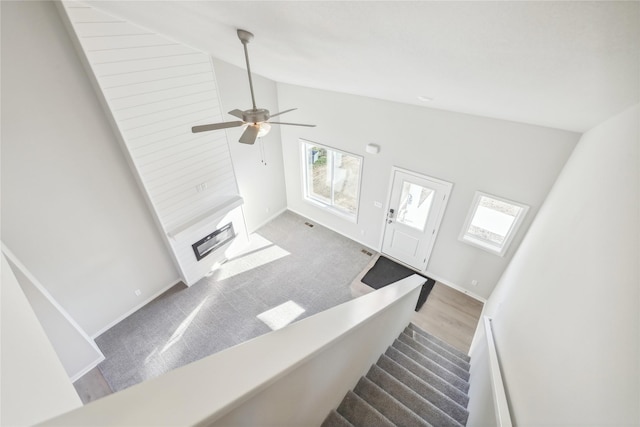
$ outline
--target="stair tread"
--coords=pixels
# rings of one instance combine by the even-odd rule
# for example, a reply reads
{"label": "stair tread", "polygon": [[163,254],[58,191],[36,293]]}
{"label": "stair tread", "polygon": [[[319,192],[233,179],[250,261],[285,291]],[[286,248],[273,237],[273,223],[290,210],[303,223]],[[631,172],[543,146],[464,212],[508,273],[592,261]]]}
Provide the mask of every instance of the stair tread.
{"label": "stair tread", "polygon": [[465,425],[468,419],[469,414],[466,408],[419,377],[392,359],[383,354],[381,355],[376,364],[382,369],[414,391],[426,400],[430,402],[461,424]]}
{"label": "stair tread", "polygon": [[329,414],[325,419],[321,425],[321,427],[354,427],[353,425],[335,410],[332,410]]}
{"label": "stair tread", "polygon": [[386,356],[426,382],[465,408],[467,407],[468,401],[468,397],[463,391],[444,380],[436,374],[425,368],[411,358],[392,346],[390,346],[385,353]]}
{"label": "stair tread", "polygon": [[367,377],[362,377],[356,386],[354,392],[375,408],[384,416],[396,425],[421,427],[430,427],[430,424],[425,421],[421,417]]}
{"label": "stair tread", "polygon": [[407,327],[403,332],[412,338],[417,342],[423,346],[428,348],[445,358],[454,363],[466,371],[470,371],[470,363],[464,359],[453,353],[448,350],[435,342],[427,338],[418,332],[411,328]]}
{"label": "stair tread", "polygon": [[418,342],[412,337],[402,332],[397,339],[409,346],[419,353],[437,363],[450,372],[456,375],[465,381],[468,381],[470,375],[468,370],[466,370],[450,360]]}
{"label": "stair tread", "polygon": [[433,425],[440,427],[459,427],[461,424],[449,416],[443,411],[398,380],[377,365],[373,365],[365,376],[383,389],[387,393],[392,396],[412,411],[423,420]]}
{"label": "stair tread", "polygon": [[377,410],[364,400],[352,391],[348,391],[338,408],[337,411],[340,414],[355,427],[368,427],[372,426],[389,427],[394,427],[394,424]]}
{"label": "stair tread", "polygon": [[408,345],[396,339],[392,346],[409,357],[422,366],[465,393],[467,393],[469,388],[469,383],[431,359],[423,355]]}
{"label": "stair tread", "polygon": [[450,344],[422,329],[413,323],[409,323],[408,327],[414,330],[433,342],[434,342],[465,361],[469,362],[471,357],[460,350],[456,348]]}
{"label": "stair tread", "polygon": [[458,427],[465,426],[470,415],[467,409],[470,372],[470,357],[452,346],[410,323],[370,368],[366,375],[360,378],[354,389],[347,392],[337,408],[329,413],[320,427],[387,427],[400,426],[431,427]]}

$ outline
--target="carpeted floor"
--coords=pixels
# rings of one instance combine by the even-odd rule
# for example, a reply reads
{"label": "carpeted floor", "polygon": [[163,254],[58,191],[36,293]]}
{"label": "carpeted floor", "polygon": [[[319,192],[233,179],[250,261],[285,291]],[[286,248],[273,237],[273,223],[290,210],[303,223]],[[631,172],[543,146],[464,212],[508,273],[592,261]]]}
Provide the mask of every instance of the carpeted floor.
{"label": "carpeted floor", "polygon": [[228,261],[210,277],[204,279],[189,288],[182,285],[174,287],[97,338],[96,342],[107,359],[98,367],[112,390],[118,391],[270,331],[292,321],[301,319],[352,299],[351,282],[372,259],[362,251],[363,246],[321,226],[308,227],[306,219],[287,211],[257,231],[252,237],[252,245],[246,253]]}

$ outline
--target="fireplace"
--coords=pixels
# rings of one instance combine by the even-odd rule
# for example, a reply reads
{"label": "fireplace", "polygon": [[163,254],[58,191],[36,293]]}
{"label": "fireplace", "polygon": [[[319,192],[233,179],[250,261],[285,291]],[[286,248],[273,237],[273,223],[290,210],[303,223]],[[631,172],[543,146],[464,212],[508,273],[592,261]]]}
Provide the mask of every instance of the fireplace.
{"label": "fireplace", "polygon": [[199,261],[218,248],[236,237],[232,221],[222,227],[214,231],[201,239],[192,245],[193,250],[197,260]]}

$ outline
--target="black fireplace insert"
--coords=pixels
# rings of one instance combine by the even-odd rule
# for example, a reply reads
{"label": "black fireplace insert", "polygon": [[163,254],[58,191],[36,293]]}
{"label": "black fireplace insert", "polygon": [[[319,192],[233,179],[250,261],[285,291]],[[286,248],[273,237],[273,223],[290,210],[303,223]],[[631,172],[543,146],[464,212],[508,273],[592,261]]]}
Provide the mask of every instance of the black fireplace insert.
{"label": "black fireplace insert", "polygon": [[236,237],[233,225],[233,223],[229,223],[211,233],[192,245],[193,250],[197,260],[199,261],[213,251]]}

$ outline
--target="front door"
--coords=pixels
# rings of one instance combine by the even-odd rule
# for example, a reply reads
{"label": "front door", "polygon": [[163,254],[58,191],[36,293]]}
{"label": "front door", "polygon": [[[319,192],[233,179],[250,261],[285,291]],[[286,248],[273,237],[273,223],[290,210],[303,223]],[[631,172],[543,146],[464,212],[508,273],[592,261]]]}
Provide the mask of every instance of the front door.
{"label": "front door", "polygon": [[425,270],[451,190],[453,184],[433,178],[400,169],[394,167],[393,174],[392,187],[390,195],[381,252],[420,271]]}

